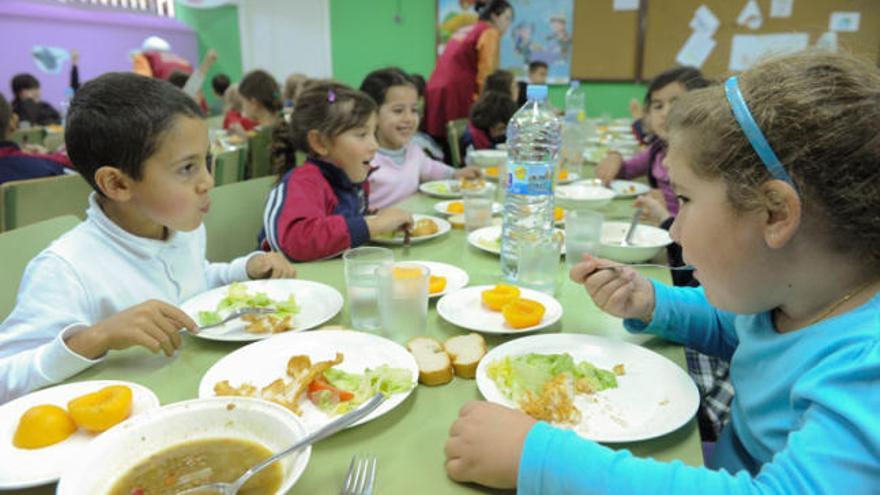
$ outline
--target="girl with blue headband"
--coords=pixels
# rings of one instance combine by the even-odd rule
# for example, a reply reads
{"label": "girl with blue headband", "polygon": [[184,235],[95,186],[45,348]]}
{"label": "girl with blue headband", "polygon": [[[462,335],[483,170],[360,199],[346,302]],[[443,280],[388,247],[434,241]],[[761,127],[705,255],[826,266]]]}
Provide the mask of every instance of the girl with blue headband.
{"label": "girl with blue headband", "polygon": [[669,150],[666,161],[682,206],[670,231],[703,287],[697,288],[671,287],[647,279],[630,268],[598,270],[611,262],[587,256],[571,270],[571,279],[583,284],[596,306],[623,319],[628,331],[651,333],[731,360],[731,378],[736,391],[731,418],[704,468],[637,458],[625,449],[611,449],[502,406],[478,402],[466,404],[452,427],[446,447],[448,473],[457,480],[518,489],[523,494],[763,493],[784,494],[819,493],[874,494],[880,486],[880,392],[880,168],[880,71],[875,65],[843,55],[820,52],[801,52],[765,61],[724,84],[681,95],[669,117]]}

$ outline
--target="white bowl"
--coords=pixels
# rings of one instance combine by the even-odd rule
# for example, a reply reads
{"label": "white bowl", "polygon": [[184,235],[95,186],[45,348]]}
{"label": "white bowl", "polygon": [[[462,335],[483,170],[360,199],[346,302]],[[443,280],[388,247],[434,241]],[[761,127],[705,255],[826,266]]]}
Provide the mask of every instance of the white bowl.
{"label": "white bowl", "polygon": [[598,256],[623,263],[638,263],[650,260],[664,247],[673,242],[666,230],[648,225],[638,224],[635,229],[630,246],[622,246],[621,244],[629,224],[628,222],[604,222],[602,228]]}
{"label": "white bowl", "polygon": [[[201,439],[230,438],[257,442],[275,453],[288,447],[306,434],[306,429],[294,414],[281,406],[260,400],[240,397],[217,397],[186,401],[151,410],[125,421],[103,433],[87,446],[75,462],[65,467],[57,488],[57,495],[90,495],[98,493],[108,493],[115,483],[136,465],[152,455],[180,443]],[[304,471],[312,450],[308,447],[279,461],[283,472],[281,487],[276,494],[287,493]]]}
{"label": "white bowl", "polygon": [[580,182],[576,182],[568,185],[557,186],[555,194],[557,206],[568,209],[576,209],[580,208],[597,209],[603,207],[615,197],[616,193],[610,189],[588,183]]}
{"label": "white bowl", "polygon": [[473,165],[480,167],[490,167],[494,166],[499,167],[505,164],[507,157],[507,150],[487,149],[482,150],[471,150],[467,155]]}

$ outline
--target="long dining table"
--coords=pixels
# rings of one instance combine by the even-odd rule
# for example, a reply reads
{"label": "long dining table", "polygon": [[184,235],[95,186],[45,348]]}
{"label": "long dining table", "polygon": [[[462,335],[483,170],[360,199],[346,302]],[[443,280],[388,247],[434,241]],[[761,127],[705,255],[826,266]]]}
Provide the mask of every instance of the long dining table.
{"label": "long dining table", "polygon": [[[482,398],[474,380],[455,378],[450,384],[433,387],[419,385],[405,401],[386,414],[363,425],[348,429],[314,446],[305,472],[289,494],[338,494],[353,454],[370,453],[379,457],[375,494],[424,494],[506,493],[476,485],[453,482],[445,473],[443,448],[449,429],[463,404]],[[241,343],[219,342],[186,336],[182,348],[171,358],[152,355],[140,349],[112,353],[104,361],[74,377],[70,381],[113,379],[130,381],[146,386],[156,393],[162,405],[197,398],[199,381],[207,370],[222,357],[241,347]],[[556,296],[565,310],[560,321],[539,333],[583,333],[619,339],[639,345],[664,356],[685,369],[683,347],[655,337],[630,334],[623,329],[622,320],[604,313],[594,305],[582,287],[569,280],[564,263],[560,263]],[[501,280],[499,257],[468,245],[466,231],[453,229],[448,234],[407,247],[392,247],[397,261],[440,261],[462,267],[470,277],[469,285],[495,284]],[[665,461],[679,460],[690,465],[702,465],[703,459],[696,419],[692,418],[682,428],[658,438],[630,443],[607,444],[614,449],[628,449],[635,455]],[[327,284],[346,294],[341,256],[327,260],[297,264],[298,277]],[[433,299],[428,311],[427,334],[442,341],[451,336],[469,332],[445,321],[438,314]],[[419,193],[402,203],[403,207],[414,213],[437,215],[432,206],[439,200]],[[632,210],[632,199],[617,199],[602,209],[607,219],[626,219]],[[338,327],[351,327],[347,304],[327,325]],[[484,335],[490,349],[520,335]],[[669,271],[660,269],[639,269],[646,275],[669,283]],[[23,494],[54,494],[54,484],[15,492]],[[586,459],[572,459],[572,462],[590,462]]]}

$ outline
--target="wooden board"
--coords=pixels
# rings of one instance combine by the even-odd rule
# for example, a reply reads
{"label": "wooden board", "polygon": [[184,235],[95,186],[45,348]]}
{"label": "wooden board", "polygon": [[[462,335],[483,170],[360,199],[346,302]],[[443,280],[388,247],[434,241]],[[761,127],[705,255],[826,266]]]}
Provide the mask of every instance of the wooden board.
{"label": "wooden board", "polygon": [[639,32],[639,11],[613,11],[613,0],[574,0],[571,73],[572,79],[595,80],[633,80],[638,78]]}

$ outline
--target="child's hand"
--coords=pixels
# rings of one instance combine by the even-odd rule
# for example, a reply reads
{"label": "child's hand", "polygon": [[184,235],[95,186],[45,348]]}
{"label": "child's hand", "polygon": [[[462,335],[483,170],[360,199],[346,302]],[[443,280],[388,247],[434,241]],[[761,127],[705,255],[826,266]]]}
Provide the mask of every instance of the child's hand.
{"label": "child's hand", "polygon": [[122,311],[67,339],[66,344],[74,352],[89,359],[94,359],[103,355],[109,350],[118,350],[140,345],[156,353],[162,351],[170,357],[181,345],[179,331],[183,328],[193,331],[197,331],[197,325],[188,315],[178,308],[163,301],[150,300]]}
{"label": "child's hand", "polygon": [[456,179],[476,179],[481,177],[482,173],[478,168],[472,166],[468,166],[463,168],[456,171],[452,176]]}
{"label": "child's hand", "polygon": [[520,458],[526,436],[536,421],[522,412],[499,405],[480,401],[470,401],[461,408],[458,419],[452,425],[449,438],[445,444],[446,466],[447,473],[453,480],[461,482],[473,482],[496,488],[512,488],[516,486]]}
{"label": "child's hand", "polygon": [[366,218],[367,223],[371,237],[378,234],[393,232],[407,228],[413,225],[414,221],[410,213],[401,209],[392,207],[379,210],[375,216]]}
{"label": "child's hand", "polygon": [[623,159],[619,152],[614,151],[610,151],[598,164],[595,171],[596,177],[601,180],[603,184],[607,185],[616,178],[623,163]]}
{"label": "child's hand", "polygon": [[657,200],[653,195],[645,194],[636,198],[633,205],[638,208],[642,208],[642,219],[657,224],[670,217],[670,214],[663,203]]}
{"label": "child's hand", "polygon": [[271,252],[265,254],[255,255],[248,260],[246,267],[248,277],[253,280],[260,279],[270,279],[295,278],[297,272],[290,262],[281,254],[276,252]]}
{"label": "child's hand", "polygon": [[593,301],[599,308],[608,313],[623,318],[638,319],[647,323],[652,319],[655,303],[654,290],[652,284],[644,277],[631,268],[624,266],[611,269],[597,269],[597,267],[620,264],[611,261],[587,255],[583,255],[582,261],[573,266],[570,271],[570,279],[576,283],[584,285]]}

